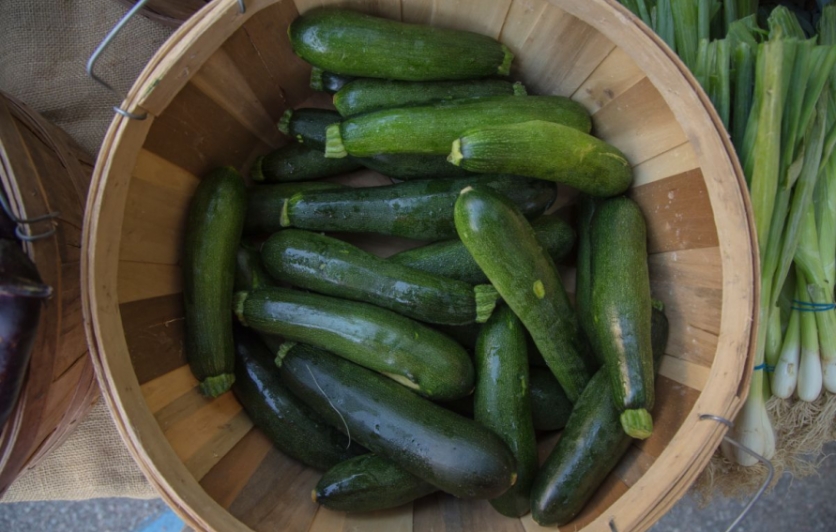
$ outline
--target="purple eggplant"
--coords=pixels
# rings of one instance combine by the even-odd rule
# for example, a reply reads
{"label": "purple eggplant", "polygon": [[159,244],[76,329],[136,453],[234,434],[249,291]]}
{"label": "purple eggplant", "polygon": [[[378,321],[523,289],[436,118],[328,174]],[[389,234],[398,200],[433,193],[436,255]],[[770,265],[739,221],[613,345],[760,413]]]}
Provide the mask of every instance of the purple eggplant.
{"label": "purple eggplant", "polygon": [[4,426],[18,398],[36,335],[43,300],[51,296],[52,288],[42,283],[35,266],[16,241],[0,238],[0,430]]}

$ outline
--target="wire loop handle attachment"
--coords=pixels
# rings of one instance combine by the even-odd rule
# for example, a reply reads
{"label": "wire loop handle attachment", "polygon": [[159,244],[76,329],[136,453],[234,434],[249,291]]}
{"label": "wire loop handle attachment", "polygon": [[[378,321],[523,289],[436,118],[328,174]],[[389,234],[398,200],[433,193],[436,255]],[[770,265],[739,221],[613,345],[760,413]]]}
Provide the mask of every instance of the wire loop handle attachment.
{"label": "wire loop handle attachment", "polygon": [[[86,71],[91,78],[124,100],[126,96],[95,74],[94,67],[99,58],[115,37],[135,14],[144,7],[148,0],[139,0],[118,22],[105,37],[90,57],[86,66]],[[119,114],[127,118],[137,120],[143,120],[147,118],[147,113],[138,114],[130,112],[118,106],[114,106],[114,111]],[[246,6],[244,0],[237,0],[241,14],[246,13]]]}
{"label": "wire loop handle attachment", "polygon": [[56,211],[30,219],[19,218],[13,213],[5,195],[0,189],[0,207],[12,221],[16,224],[15,231],[15,236],[22,241],[31,242],[52,236],[56,231],[56,227],[52,223],[50,229],[41,233],[33,234],[28,234],[24,233],[21,227],[24,225],[30,226],[33,224],[49,220],[50,221],[58,217],[60,213]]}

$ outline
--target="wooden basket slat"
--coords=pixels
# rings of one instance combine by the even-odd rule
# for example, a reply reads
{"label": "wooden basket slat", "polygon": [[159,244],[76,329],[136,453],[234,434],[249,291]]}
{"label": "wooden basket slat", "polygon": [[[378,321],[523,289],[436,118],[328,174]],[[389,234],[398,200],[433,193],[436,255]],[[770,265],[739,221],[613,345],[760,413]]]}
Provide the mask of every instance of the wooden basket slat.
{"label": "wooden basket slat", "polygon": [[594,134],[617,147],[622,151],[633,166],[637,165],[670,149],[681,144],[687,140],[682,128],[669,108],[665,104],[659,92],[648,78],[644,78],[592,115]]}
{"label": "wooden basket slat", "polygon": [[[241,169],[254,151],[267,151],[259,139],[243,126],[231,115],[192,84],[187,84],[161,116],[154,121],[145,144],[145,148],[197,176],[202,176],[218,166],[230,165]],[[217,131],[224,131],[228,136],[221,137]]]}
{"label": "wooden basket slat", "polygon": [[437,492],[413,502],[413,532],[455,531],[514,532],[524,532],[524,528],[519,520],[499,516],[486,500],[478,500],[460,499],[441,492]]}
{"label": "wooden basket slat", "polygon": [[423,24],[430,24],[434,26],[475,32],[490,36],[495,38],[499,36],[510,7],[511,0],[501,0],[487,4],[478,0],[462,0],[425,2],[410,0],[402,0],[402,17],[405,22]]}
{"label": "wooden basket slat", "polygon": [[141,390],[150,411],[155,415],[177,399],[196,387],[199,383],[192,373],[188,365],[184,365],[180,367],[143,384]]}
{"label": "wooden basket slat", "polygon": [[692,170],[631,189],[628,194],[640,207],[647,221],[648,237],[648,250],[649,254],[686,249],[705,248],[718,246],[718,237],[707,192],[700,170]]}
{"label": "wooden basket slat", "polygon": [[344,524],[347,514],[344,512],[333,511],[321,506],[320,505],[307,532],[340,532],[344,530]]}
{"label": "wooden basket slat", "polygon": [[512,64],[512,76],[518,77],[519,69],[519,63],[522,59],[520,52],[523,48],[525,42],[531,35],[537,21],[546,11],[555,8],[543,0],[536,0],[524,1],[514,0],[509,7],[499,39],[505,45],[515,54],[515,60]]}
{"label": "wooden basket slat", "polygon": [[689,143],[684,143],[647,160],[633,168],[634,175],[633,186],[638,187],[671,176],[680,174],[697,169],[698,165],[694,151]]}
{"label": "wooden basket slat", "polygon": [[219,50],[209,58],[191,80],[192,84],[226,111],[242,125],[261,140],[265,144],[274,148],[284,144],[284,140],[278,131],[272,119],[232,59],[223,49]]}
{"label": "wooden basket slat", "polygon": [[595,113],[646,77],[642,70],[630,58],[625,51],[620,48],[616,47],[596,67],[574,92],[572,98],[584,104],[590,113]]}
{"label": "wooden basket slat", "polygon": [[[212,399],[204,397],[200,392],[196,385],[184,390],[181,395],[176,395],[177,391],[171,390],[171,401],[155,411],[154,416],[161,428],[164,432],[176,424],[186,420],[193,415],[199,410],[212,402]],[[184,381],[176,383],[182,386],[186,383]]]}
{"label": "wooden basket slat", "polygon": [[119,303],[124,303],[181,293],[182,289],[182,272],[179,266],[168,264],[156,264],[128,261],[120,261],[118,287]]}
{"label": "wooden basket slat", "polygon": [[271,449],[255,473],[229,508],[230,513],[240,519],[244,524],[257,531],[294,530],[307,530],[316,513],[317,505],[311,503],[310,494],[319,478],[318,473],[285,456],[277,450]]}
{"label": "wooden basket slat", "polygon": [[139,384],[142,385],[187,364],[183,344],[183,302],[181,293],[125,303],[120,306],[120,312],[125,324],[125,335],[131,358]]}
{"label": "wooden basket slat", "polygon": [[168,187],[162,187],[134,177],[130,185],[131,189],[128,203],[125,208],[125,218],[123,234],[123,244],[120,250],[120,261],[174,265],[180,263],[182,254],[181,248],[184,241],[184,233],[191,195]]}
{"label": "wooden basket slat", "polygon": [[628,486],[633,486],[641,477],[655,462],[655,458],[645,453],[638,447],[631,445],[624,456],[614,470],[614,473]]}
{"label": "wooden basket slat", "polygon": [[56,231],[55,236],[58,242],[58,246],[59,256],[62,264],[75,264],[80,265],[81,255],[81,238],[82,230],[81,226],[74,226],[66,220],[59,216],[60,231]]}
{"label": "wooden basket slat", "polygon": [[[402,12],[401,0],[356,0],[352,1],[342,1],[330,2],[328,6],[336,6],[355,7],[367,13],[394,20],[401,20],[401,10]],[[297,6],[301,13],[301,8],[298,1]],[[325,2],[319,2],[320,6]]]}
{"label": "wooden basket slat", "polygon": [[200,180],[197,176],[148,150],[142,149],[138,155],[136,164],[131,173],[132,177],[156,186],[169,189],[174,193],[191,198]]}
{"label": "wooden basket slat", "polygon": [[214,467],[200,480],[200,484],[207,493],[223,507],[228,508],[240,493],[270,451],[274,449],[273,444],[259,429],[253,428],[228,452],[224,455]]}
{"label": "wooden basket slat", "polygon": [[[615,46],[611,41],[584,22],[558,9],[549,9],[537,20],[533,29],[520,48],[526,51],[524,58],[519,61],[518,70],[533,94],[557,94],[569,96],[576,92],[579,87],[611,52]],[[560,40],[553,39],[554,31],[562,36]],[[566,46],[564,42],[572,42],[573,46]],[[576,65],[568,70],[564,65]]]}
{"label": "wooden basket slat", "polygon": [[653,410],[654,431],[652,437],[645,440],[634,442],[643,452],[655,458],[659,457],[674,437],[696,402],[699,396],[699,391],[669,379],[663,375],[657,378],[659,384],[656,388],[656,403]]}
{"label": "wooden basket slat", "polygon": [[610,473],[586,505],[573,521],[561,528],[561,530],[571,530],[582,529],[603,515],[607,515],[611,506],[623,496],[627,492],[630,487],[614,473]]}
{"label": "wooden basket slat", "polygon": [[[669,320],[686,322],[688,326],[718,336],[722,318],[716,314],[706,315],[705,311],[716,307],[721,301],[722,291],[718,289],[702,287],[681,283],[667,283],[654,280],[651,284],[653,294],[666,303],[666,311],[669,315]],[[712,358],[704,360],[692,360],[696,362],[701,362],[707,367],[711,366]]]}
{"label": "wooden basket slat", "polygon": [[[60,213],[60,219],[65,221],[80,229],[83,222],[83,206],[84,198],[79,196],[78,190],[70,179],[60,179],[50,178],[50,176],[58,176],[67,174],[67,170],[56,156],[55,151],[45,144],[42,139],[24,124],[16,121],[17,128],[22,140],[26,146],[32,164],[32,168],[38,177],[35,182],[42,186],[47,182],[50,188],[48,196],[49,208]],[[57,231],[64,232],[63,224],[58,224]],[[35,226],[41,228],[48,227],[48,223]],[[46,190],[42,190],[42,194],[46,194]]]}
{"label": "wooden basket slat", "polygon": [[[281,88],[280,97],[286,106],[294,107],[309,97],[312,91],[309,86],[311,66],[292,53],[286,28],[299,14],[293,2],[287,1],[268,6],[260,16],[254,17],[244,24],[242,30],[246,32],[246,36],[255,50],[258,57],[267,70],[270,77]],[[270,99],[276,99],[275,95]]]}
{"label": "wooden basket slat", "polygon": [[355,530],[362,530],[365,532],[413,532],[413,503],[410,502],[395,508],[372,512],[364,513],[347,513],[342,530],[348,532]]}
{"label": "wooden basket slat", "polygon": [[690,312],[686,314],[675,314],[668,310],[668,316],[671,339],[668,344],[668,353],[674,353],[678,359],[706,368],[706,361],[710,358],[710,354],[717,350],[718,334],[699,327],[690,325],[690,320],[697,312]]}
{"label": "wooden basket slat", "polygon": [[[78,360],[87,358],[88,348],[82,322],[82,309],[80,287],[80,283],[68,283],[62,283],[62,288],[60,296],[62,302],[61,341],[55,359],[53,370],[54,375],[60,376]],[[80,262],[62,263],[62,279],[80,279]]]}
{"label": "wooden basket slat", "polygon": [[[43,414],[35,437],[36,441],[44,441],[48,435],[52,434],[66,413],[65,408],[73,399],[77,391],[77,385],[83,372],[87,369],[88,360],[84,357],[77,357],[72,364],[54,379],[47,395]],[[33,454],[37,449],[32,449]]]}
{"label": "wooden basket slat", "polygon": [[184,464],[195,479],[200,480],[206,474],[253,428],[253,422],[245,412],[241,411],[216,431],[211,438],[192,455],[185,460]]}
{"label": "wooden basket slat", "polygon": [[688,387],[700,391],[704,389],[709,378],[710,370],[704,366],[680,358],[681,355],[673,356],[665,355],[663,359],[659,370],[659,374]]}
{"label": "wooden basket slat", "polygon": [[233,418],[241,412],[242,408],[230,391],[205,404],[202,408],[197,409],[192,416],[181,421],[164,430],[167,439],[176,454],[185,462],[191,457],[204,445],[218,435]]}
{"label": "wooden basket slat", "polygon": [[722,266],[718,247],[707,247],[657,253],[649,255],[648,262],[650,273],[654,283],[659,284],[668,283],[672,284],[685,283],[692,287],[722,290]]}

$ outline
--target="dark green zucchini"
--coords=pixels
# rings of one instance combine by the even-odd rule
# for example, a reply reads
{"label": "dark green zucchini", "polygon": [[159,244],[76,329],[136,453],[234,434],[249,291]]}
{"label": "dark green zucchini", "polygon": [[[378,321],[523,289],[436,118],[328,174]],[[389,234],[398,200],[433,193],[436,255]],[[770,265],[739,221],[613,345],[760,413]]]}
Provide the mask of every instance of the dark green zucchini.
{"label": "dark green zucchini", "polygon": [[511,309],[503,304],[481,329],[475,352],[475,364],[477,380],[474,396],[474,414],[475,420],[490,429],[502,438],[512,451],[517,463],[517,482],[501,496],[490,500],[490,504],[503,515],[510,517],[519,517],[528,513],[530,508],[529,492],[538,466],[536,443],[529,393],[529,377],[524,328]]}
{"label": "dark green zucchini", "polygon": [[[404,251],[391,256],[387,260],[413,268],[448,277],[473,284],[486,283],[488,279],[460,240],[454,239],[434,243]],[[561,260],[571,251],[574,244],[575,234],[571,226],[556,216],[543,216],[533,221],[532,226],[539,242],[556,263]]]}
{"label": "dark green zucchini", "polygon": [[296,345],[278,362],[283,382],[297,395],[329,422],[342,430],[374,453],[397,464],[410,473],[457,497],[492,498],[504,493],[516,480],[514,456],[500,438],[474,421],[466,419],[411,392],[406,388],[369,370],[326,352],[306,346]]}
{"label": "dark green zucchini", "polygon": [[384,260],[344,241],[320,234],[307,231],[288,229],[271,235],[261,249],[262,260],[268,272],[275,278],[301,288],[336,297],[369,303],[397,312],[405,316],[425,322],[458,325],[487,321],[496,303],[497,295],[490,285],[474,286],[470,284],[414,269]]}
{"label": "dark green zucchini", "polygon": [[273,286],[276,284],[264,267],[261,260],[261,256],[259,250],[262,245],[249,241],[242,241],[237,251],[236,258],[236,267],[234,287],[234,291],[250,290],[268,286]]}
{"label": "dark green zucchini", "polygon": [[[583,508],[604,480],[624,455],[632,440],[621,428],[620,413],[610,392],[609,379],[605,368],[601,368],[594,376],[576,403],[558,443],[541,468],[533,484],[531,495],[533,519],[542,526],[561,526],[570,522]],[[668,333],[667,320],[660,306],[654,308],[653,353],[656,371],[661,362]]]}
{"label": "dark green zucchini", "polygon": [[339,74],[364,77],[416,81],[467,79],[509,74],[513,55],[506,46],[489,37],[466,31],[437,28],[424,25],[402,23],[344,9],[320,8],[308,12],[294,20],[288,29],[291,45],[295,53],[314,66]]}
{"label": "dark green zucchini", "polygon": [[301,144],[315,150],[324,150],[327,128],[332,124],[340,122],[342,118],[336,111],[317,108],[300,108],[286,110],[278,124],[279,131],[292,138]]}
{"label": "dark green zucchini", "polygon": [[500,173],[512,171],[516,174],[560,183],[571,186],[582,192],[599,197],[610,197],[625,192],[629,187],[633,177],[632,168],[623,153],[613,146],[585,132],[572,127],[538,118],[516,123],[480,126],[465,132],[453,142],[449,161],[468,170],[483,173]]}
{"label": "dark green zucchini", "polygon": [[410,180],[434,178],[448,178],[468,176],[474,174],[448,162],[446,156],[442,155],[424,154],[379,154],[370,157],[354,158],[349,157],[344,159],[353,159],[370,169],[392,178],[402,180]]}
{"label": "dark green zucchini", "polygon": [[[404,180],[428,178],[467,176],[474,174],[447,161],[447,154],[421,154],[399,153],[397,154],[378,154],[368,157],[346,157],[343,163],[353,166],[358,164],[393,178]],[[279,129],[286,134],[297,139],[304,146],[319,152],[323,158],[332,161],[337,159],[324,157],[324,148],[326,141],[326,127],[342,120],[341,115],[335,111],[320,109],[303,108],[286,111],[279,123]]]}
{"label": "dark green zucchini", "polygon": [[587,338],[592,345],[592,351],[598,362],[603,363],[603,359],[599,349],[594,346],[595,332],[592,308],[592,267],[591,230],[592,220],[597,204],[601,202],[588,194],[580,194],[578,200],[578,218],[577,223],[578,229],[576,271],[575,307],[580,325]]}
{"label": "dark green zucchini", "polygon": [[272,233],[283,229],[281,222],[281,215],[285,202],[296,194],[302,192],[347,189],[345,185],[328,182],[302,182],[298,183],[284,183],[267,185],[251,186],[247,191],[246,215],[244,225],[245,234],[262,233]]}
{"label": "dark green zucchini", "polygon": [[651,338],[651,303],[646,241],[647,237],[644,217],[638,206],[626,196],[603,201],[597,208],[592,223],[591,243],[592,253],[592,308],[595,344],[600,351],[607,371],[615,403],[622,412],[622,424],[626,433],[633,437],[643,439],[649,437],[652,432],[652,418],[650,414],[654,400],[654,377]]}
{"label": "dark green zucchini", "polygon": [[239,326],[235,333],[236,350],[235,371],[236,378],[232,390],[253,422],[274,444],[283,453],[315,469],[326,470],[344,461],[367,451],[334,428],[288,390],[282,382],[270,352],[254,333]]}
{"label": "dark green zucchini", "polygon": [[443,155],[449,155],[453,141],[465,132],[478,127],[515,124],[535,120],[555,122],[588,133],[591,128],[591,120],[587,111],[581,104],[562,96],[495,96],[491,97],[447,101],[429,105],[387,109],[345,119],[341,123],[328,126],[326,130],[326,157],[365,157],[383,153],[421,153]]}
{"label": "dark green zucchini", "polygon": [[514,83],[500,79],[424,82],[416,82],[374,79],[367,78],[353,81],[345,85],[334,95],[333,104],[342,117],[347,117],[388,108],[425,104],[439,101],[479,97],[507,95],[526,96],[525,88],[520,82]]}
{"label": "dark green zucchini", "polygon": [[541,367],[529,367],[531,410],[535,429],[541,431],[548,431],[559,430],[564,428],[572,411],[573,407],[562,388],[549,369]]}
{"label": "dark green zucchini", "polygon": [[200,390],[204,395],[215,397],[227,391],[234,381],[234,350],[231,309],[236,265],[236,255],[242,231],[246,201],[245,184],[236,170],[225,166],[212,172],[200,182],[192,198],[188,213],[182,269],[185,319],[185,351],[192,371],[200,383]]}
{"label": "dark green zucchini", "polygon": [[465,178],[410,181],[386,186],[329,191],[316,191],[296,194],[286,202],[282,214],[282,226],[319,231],[371,232],[423,240],[436,240],[454,238],[456,234],[453,218],[453,206],[460,190],[472,184],[479,183],[509,197],[526,216],[538,216],[552,203],[556,193],[555,185],[539,180],[530,180],[513,176],[475,176]]}
{"label": "dark green zucchini", "polygon": [[301,143],[291,143],[255,160],[251,169],[250,176],[256,182],[289,182],[306,181],[334,176],[363,168],[362,164],[351,158],[336,159],[324,157],[324,152]]}
{"label": "dark green zucchini", "polygon": [[432,325],[434,326],[432,327],[450,337],[467,349],[471,350],[475,348],[476,343],[482,324],[478,323],[474,323],[472,324],[457,326],[447,326],[439,324]]}
{"label": "dark green zucchini", "polygon": [[350,76],[346,76],[329,72],[314,66],[311,71],[310,83],[310,87],[317,91],[321,91],[333,94],[340,90],[345,84],[357,78]]}
{"label": "dark green zucchini", "polygon": [[576,401],[590,378],[582,357],[584,353],[576,317],[553,261],[538,241],[532,227],[516,207],[503,196],[486,187],[476,186],[463,189],[455,205],[455,225],[461,240],[499,293],[527,328],[539,350],[571,401]]}
{"label": "dark green zucchini", "polygon": [[347,460],[334,466],[323,474],[312,493],[312,500],[332,510],[351,512],[368,512],[397,507],[434,492],[439,488],[408,472],[393,462],[371,453]]}
{"label": "dark green zucchini", "polygon": [[281,288],[266,288],[249,292],[238,292],[236,296],[236,315],[243,324],[262,332],[328,349],[338,355],[383,374],[420,394],[436,399],[454,399],[472,392],[474,381],[473,365],[464,349],[448,337],[417,322],[391,311],[367,304]]}

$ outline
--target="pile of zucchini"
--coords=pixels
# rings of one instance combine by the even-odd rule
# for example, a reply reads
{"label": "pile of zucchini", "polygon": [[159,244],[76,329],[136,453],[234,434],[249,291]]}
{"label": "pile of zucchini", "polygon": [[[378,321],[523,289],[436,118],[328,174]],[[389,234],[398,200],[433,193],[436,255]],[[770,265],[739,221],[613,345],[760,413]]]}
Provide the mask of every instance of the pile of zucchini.
{"label": "pile of zucchini", "polygon": [[[340,9],[317,9],[297,18],[288,30],[295,53],[313,65],[312,87],[333,92],[335,110],[289,109],[278,125],[294,142],[257,160],[250,173],[256,184],[248,189],[234,168],[220,168],[201,181],[188,215],[184,263],[187,356],[203,393],[213,397],[232,389],[254,421],[286,454],[325,472],[313,494],[314,501],[337,510],[368,511],[397,506],[439,489],[458,497],[486,498],[503,515],[516,517],[529,513],[542,525],[561,525],[574,518],[635,439],[651,435],[655,361],[664,351],[668,327],[659,303],[650,301],[645,222],[637,205],[623,195],[633,179],[630,164],[617,149],[590,135],[591,117],[581,105],[565,97],[527,95],[521,84],[507,81],[514,54],[494,39],[472,33],[399,23]],[[346,233],[372,233],[421,240],[425,245],[383,258],[348,243]],[[581,191],[578,233],[558,216],[544,214],[555,200],[557,181]],[[397,181],[390,185],[359,189],[316,179],[338,176],[365,166]],[[574,306],[566,292],[555,265],[577,250],[578,281]],[[537,464],[536,433],[563,429],[563,436],[544,464]]]}

